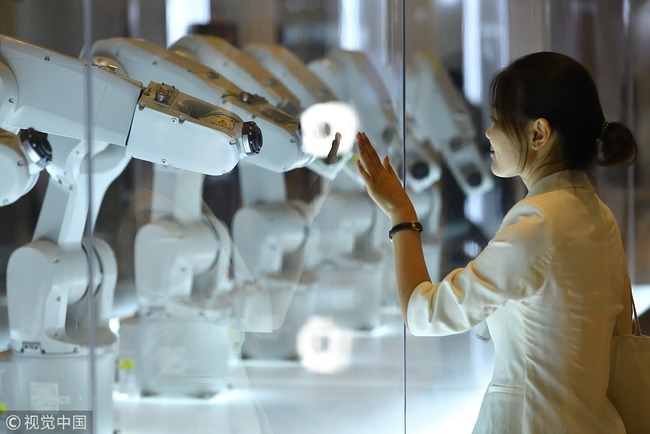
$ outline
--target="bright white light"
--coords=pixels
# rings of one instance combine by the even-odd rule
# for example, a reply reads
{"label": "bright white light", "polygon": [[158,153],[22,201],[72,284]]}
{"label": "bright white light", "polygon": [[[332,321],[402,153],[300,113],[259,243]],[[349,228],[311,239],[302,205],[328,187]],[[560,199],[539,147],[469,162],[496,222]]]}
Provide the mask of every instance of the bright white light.
{"label": "bright white light", "polygon": [[112,395],[115,402],[139,402],[142,398],[138,395],[133,395],[117,391],[113,391]]}
{"label": "bright white light", "polygon": [[305,151],[312,155],[323,158],[327,156],[329,152],[333,141],[337,132],[341,133],[341,139],[339,145],[338,155],[344,155],[352,149],[359,122],[356,111],[349,105],[342,102],[333,101],[324,103],[315,104],[304,110],[300,117],[300,121],[303,138],[303,144]]}
{"label": "bright white light", "polygon": [[465,96],[471,104],[479,105],[482,101],[482,86],[481,43],[480,0],[463,0],[463,65],[464,87]]}
{"label": "bright white light", "polygon": [[117,334],[119,333],[120,323],[120,319],[118,318],[112,318],[110,319],[109,320],[109,328],[113,333]]}
{"label": "bright white light", "polygon": [[191,25],[198,24],[204,24],[210,21],[211,15],[210,0],[166,0],[167,41],[168,46],[174,43],[179,39],[187,34]]}
{"label": "bright white light", "polygon": [[361,48],[361,34],[360,30],[361,26],[361,11],[360,0],[340,0],[340,42],[341,48],[349,50],[357,50]]}
{"label": "bright white light", "polygon": [[479,225],[484,222],[485,202],[483,195],[476,194],[468,196],[465,202],[464,207],[464,212],[467,218],[473,223]]}
{"label": "bright white light", "polygon": [[351,361],[352,345],[352,335],[350,331],[340,328],[329,318],[314,316],[306,322],[299,332],[297,338],[297,350],[300,356],[302,365],[307,369],[313,372],[325,374],[338,372],[348,367]]}

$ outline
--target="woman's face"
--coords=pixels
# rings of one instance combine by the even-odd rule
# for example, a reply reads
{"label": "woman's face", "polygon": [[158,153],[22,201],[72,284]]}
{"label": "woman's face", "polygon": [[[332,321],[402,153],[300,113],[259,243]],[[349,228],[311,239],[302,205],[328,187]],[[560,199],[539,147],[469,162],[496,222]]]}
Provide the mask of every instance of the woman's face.
{"label": "woman's face", "polygon": [[492,115],[491,122],[485,132],[486,137],[490,140],[490,155],[492,159],[491,169],[494,175],[499,177],[506,178],[513,177],[521,174],[522,164],[522,149],[519,143],[515,142],[505,135],[501,128],[498,125],[498,120]]}

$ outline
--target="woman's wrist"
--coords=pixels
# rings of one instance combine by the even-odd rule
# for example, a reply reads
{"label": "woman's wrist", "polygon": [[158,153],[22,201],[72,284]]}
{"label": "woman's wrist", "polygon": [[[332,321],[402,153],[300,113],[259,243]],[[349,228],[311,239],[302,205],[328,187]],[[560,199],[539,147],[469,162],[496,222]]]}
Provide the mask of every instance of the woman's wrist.
{"label": "woman's wrist", "polygon": [[393,226],[400,224],[414,221],[418,221],[417,213],[413,210],[409,210],[411,211],[407,211],[396,213],[390,216],[391,224]]}

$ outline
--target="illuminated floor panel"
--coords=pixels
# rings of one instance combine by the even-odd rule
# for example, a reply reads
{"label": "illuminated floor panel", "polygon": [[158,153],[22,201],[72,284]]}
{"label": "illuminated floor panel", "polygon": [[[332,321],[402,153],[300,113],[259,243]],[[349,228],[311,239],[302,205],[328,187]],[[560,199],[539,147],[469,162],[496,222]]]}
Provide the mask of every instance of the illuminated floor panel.
{"label": "illuminated floor panel", "polygon": [[[407,353],[406,390],[404,386],[403,357],[403,330],[399,316],[386,314],[381,329],[370,332],[349,332],[349,353],[342,363],[327,359],[329,366],[320,366],[313,360],[305,364],[295,361],[246,360],[232,369],[232,390],[209,400],[167,399],[159,397],[115,399],[116,428],[123,433],[154,434],[178,433],[273,434],[392,434],[403,432],[405,422],[409,434],[470,434],[492,367],[492,346],[475,338],[471,333],[443,338],[417,338],[407,335]],[[404,417],[404,400],[406,392],[406,421]]]}

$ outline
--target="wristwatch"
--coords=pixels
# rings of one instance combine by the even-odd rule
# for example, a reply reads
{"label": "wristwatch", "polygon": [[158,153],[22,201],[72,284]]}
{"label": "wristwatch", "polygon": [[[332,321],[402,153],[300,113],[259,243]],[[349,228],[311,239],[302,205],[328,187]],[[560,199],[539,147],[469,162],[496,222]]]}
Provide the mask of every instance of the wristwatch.
{"label": "wristwatch", "polygon": [[422,232],[423,228],[422,224],[417,221],[412,221],[408,222],[400,223],[391,228],[388,235],[391,242],[395,234],[400,231],[406,229],[413,230],[417,232]]}

